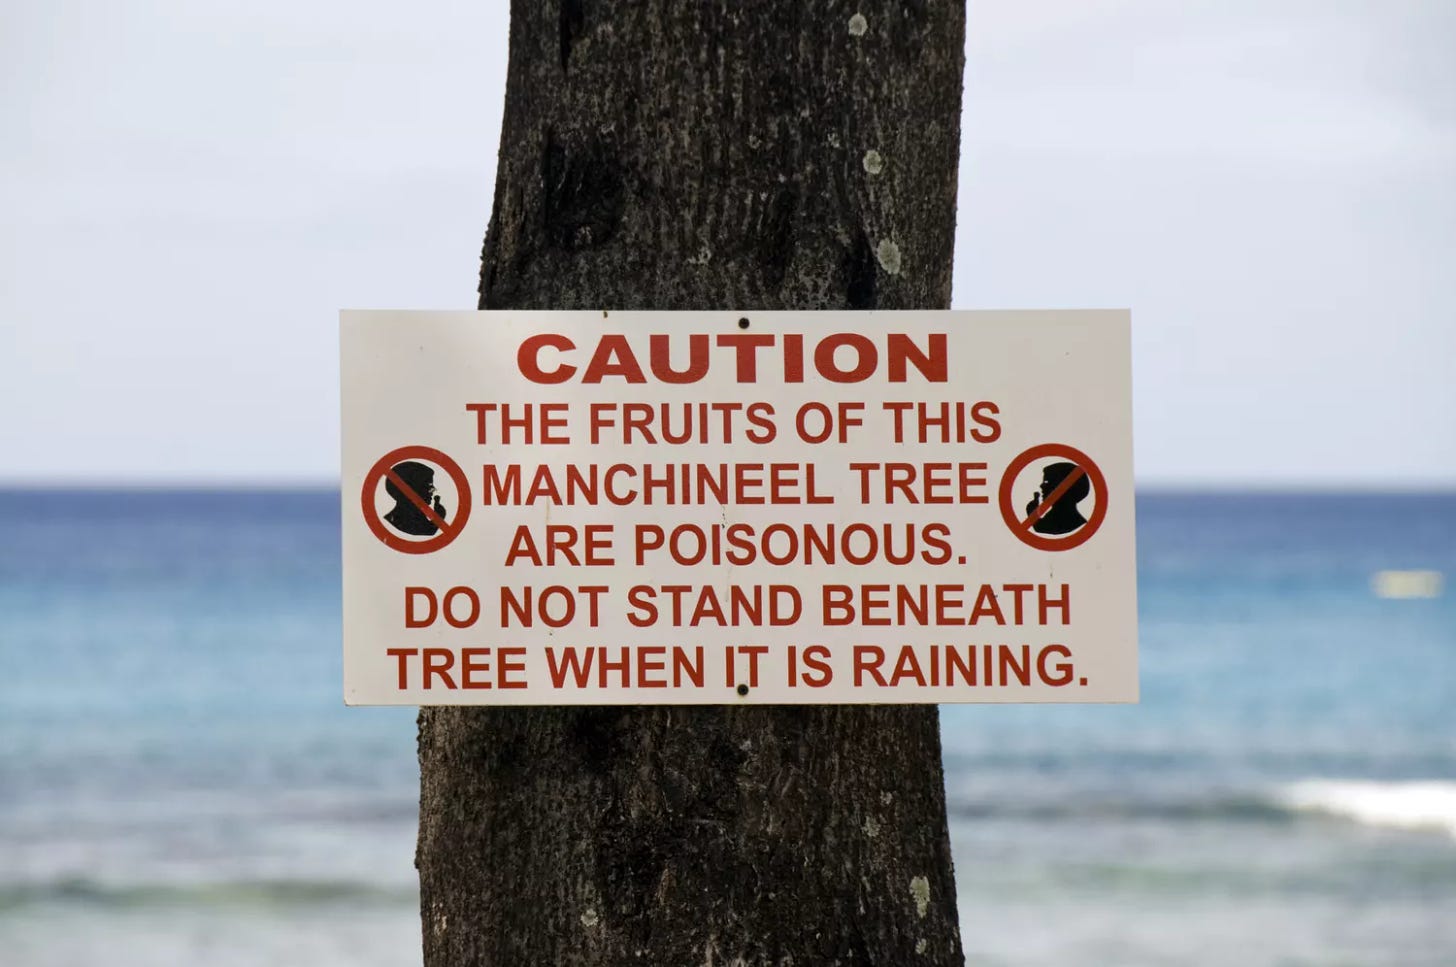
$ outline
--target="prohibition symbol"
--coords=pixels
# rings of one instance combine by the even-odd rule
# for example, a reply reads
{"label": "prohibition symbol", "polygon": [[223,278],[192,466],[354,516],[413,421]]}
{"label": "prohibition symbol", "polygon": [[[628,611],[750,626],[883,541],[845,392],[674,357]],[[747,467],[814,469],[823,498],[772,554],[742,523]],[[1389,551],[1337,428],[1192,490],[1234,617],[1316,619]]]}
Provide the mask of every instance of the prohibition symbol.
{"label": "prohibition symbol", "polygon": [[[458,464],[440,450],[420,445],[399,447],[380,458],[366,475],[362,490],[362,510],[365,521],[374,535],[391,549],[410,554],[425,554],[441,549],[453,541],[463,529],[468,519],[472,502],[467,478]],[[433,469],[425,461],[445,471],[456,489],[456,507],[452,515],[435,494]],[[396,504],[394,510],[381,515],[375,501],[381,482]],[[424,540],[413,540],[403,535],[423,536]]]}
{"label": "prohibition symbol", "polygon": [[[1065,444],[1048,443],[1030,448],[1011,461],[1003,475],[999,490],[999,506],[1004,520],[1014,535],[1029,546],[1046,551],[1063,551],[1080,546],[1094,535],[1105,519],[1108,502],[1106,481],[1100,469],[1085,453]],[[1050,458],[1056,461],[1043,468],[1042,487],[1022,513],[1018,511],[1012,491],[1018,478],[1033,462]],[[1091,513],[1084,518],[1076,506],[1089,495],[1095,500]]]}

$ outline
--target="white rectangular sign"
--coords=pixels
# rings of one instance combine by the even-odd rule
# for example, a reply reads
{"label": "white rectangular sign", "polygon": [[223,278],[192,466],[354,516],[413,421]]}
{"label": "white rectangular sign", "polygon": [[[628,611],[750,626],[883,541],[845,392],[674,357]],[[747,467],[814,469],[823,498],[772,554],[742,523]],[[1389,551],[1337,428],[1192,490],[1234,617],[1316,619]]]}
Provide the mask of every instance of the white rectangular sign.
{"label": "white rectangular sign", "polygon": [[476,704],[1130,702],[1138,698],[1129,318],[1125,311],[985,312],[366,312],[342,313],[344,699],[351,704]]}

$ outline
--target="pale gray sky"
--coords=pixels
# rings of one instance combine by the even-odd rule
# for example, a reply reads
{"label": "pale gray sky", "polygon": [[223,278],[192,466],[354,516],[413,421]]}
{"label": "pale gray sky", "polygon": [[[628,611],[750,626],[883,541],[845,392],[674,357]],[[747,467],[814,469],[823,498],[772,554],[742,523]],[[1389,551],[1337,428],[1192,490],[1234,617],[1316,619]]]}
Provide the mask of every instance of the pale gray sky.
{"label": "pale gray sky", "polygon": [[[470,308],[481,239],[489,214],[505,67],[506,4],[489,0],[129,0],[5,0],[0,22],[0,482],[331,482],[337,475],[337,310],[342,307]],[[1140,484],[1456,486],[1456,6],[1443,0],[971,0],[955,295],[956,307],[1133,307],[1137,469]]]}

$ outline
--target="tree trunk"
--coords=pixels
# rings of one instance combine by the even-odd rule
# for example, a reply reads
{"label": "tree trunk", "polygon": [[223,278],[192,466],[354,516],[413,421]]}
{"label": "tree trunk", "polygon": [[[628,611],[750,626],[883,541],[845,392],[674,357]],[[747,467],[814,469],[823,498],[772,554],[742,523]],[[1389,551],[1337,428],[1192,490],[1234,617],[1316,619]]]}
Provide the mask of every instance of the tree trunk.
{"label": "tree trunk", "polygon": [[[556,0],[550,4],[515,0],[511,11],[509,72],[495,199],[483,255],[481,307],[521,309],[815,309],[946,308],[950,295],[963,57],[964,0]],[[631,708],[424,708],[420,714],[421,812],[417,861],[427,965],[960,964],[961,956],[935,707],[667,707]]]}

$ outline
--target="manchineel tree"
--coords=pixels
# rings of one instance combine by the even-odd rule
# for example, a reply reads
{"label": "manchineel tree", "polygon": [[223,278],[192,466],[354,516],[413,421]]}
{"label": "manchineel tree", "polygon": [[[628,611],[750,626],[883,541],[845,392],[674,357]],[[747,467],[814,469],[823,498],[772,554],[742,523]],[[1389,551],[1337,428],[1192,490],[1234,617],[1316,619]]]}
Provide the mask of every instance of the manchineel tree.
{"label": "manchineel tree", "polygon": [[[494,202],[483,253],[479,305],[490,309],[843,310],[947,308],[950,297],[963,61],[964,0],[512,0],[505,109]],[[417,856],[426,967],[477,965],[961,964],[962,960],[945,808],[937,709],[933,706],[761,707],[749,697],[736,707],[424,708],[420,715],[421,813]]]}

